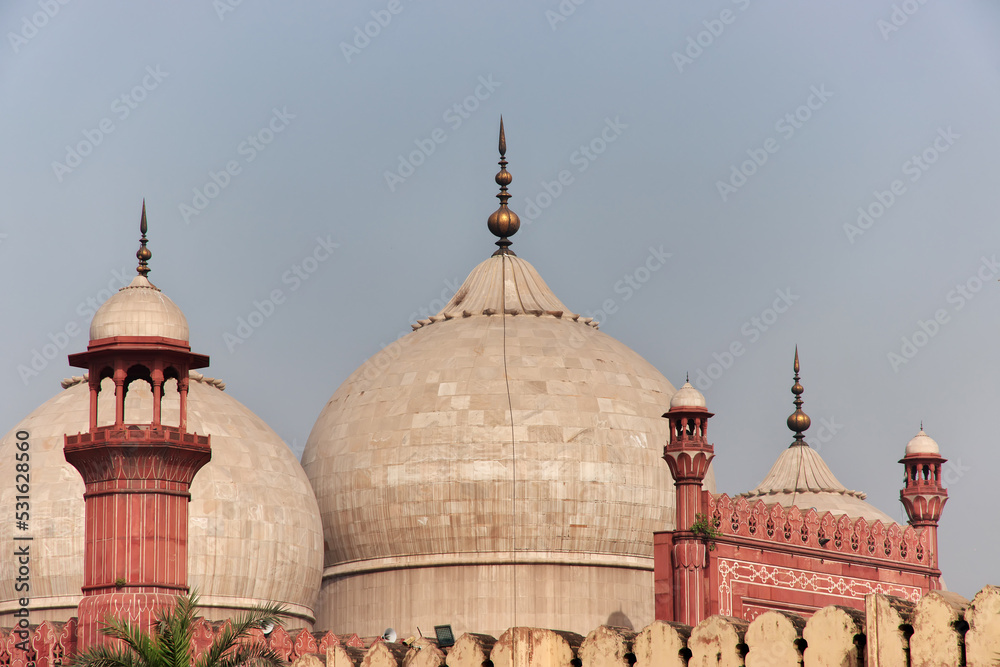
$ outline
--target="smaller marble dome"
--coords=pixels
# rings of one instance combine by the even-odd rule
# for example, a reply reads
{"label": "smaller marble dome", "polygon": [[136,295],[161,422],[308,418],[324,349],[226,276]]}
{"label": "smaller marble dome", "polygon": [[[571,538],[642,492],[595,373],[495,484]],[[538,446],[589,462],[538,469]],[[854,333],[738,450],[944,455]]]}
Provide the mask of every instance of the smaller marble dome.
{"label": "smaller marble dome", "polygon": [[706,408],[706,400],[703,394],[691,385],[689,381],[674,393],[669,404],[671,409],[690,407]]}
{"label": "smaller marble dome", "polygon": [[787,507],[795,505],[802,509],[813,507],[820,513],[828,511],[835,515],[846,515],[853,518],[862,517],[869,521],[877,520],[887,525],[893,523],[893,519],[883,512],[865,501],[867,495],[863,492],[847,489],[835,476],[817,451],[803,443],[794,444],[783,451],[774,464],[765,479],[754,490],[740,494],[752,501],[760,497],[768,503],[777,503]]}
{"label": "smaller marble dome", "polygon": [[144,276],[138,274],[130,284],[117,292],[98,309],[92,320],[90,328],[90,341],[116,336],[157,336],[189,341],[189,329],[187,320],[180,308]]}
{"label": "smaller marble dome", "polygon": [[935,440],[926,434],[922,427],[919,433],[910,440],[906,446],[905,453],[906,456],[917,455],[940,455],[939,447]]}

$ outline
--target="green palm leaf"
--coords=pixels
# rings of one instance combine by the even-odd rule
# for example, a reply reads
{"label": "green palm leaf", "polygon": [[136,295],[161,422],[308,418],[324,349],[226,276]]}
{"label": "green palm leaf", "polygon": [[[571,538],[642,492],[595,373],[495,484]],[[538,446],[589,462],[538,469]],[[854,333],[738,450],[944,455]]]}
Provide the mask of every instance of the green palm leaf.
{"label": "green palm leaf", "polygon": [[72,667],[283,667],[287,664],[273,649],[253,637],[252,630],[268,625],[281,625],[288,614],[284,605],[270,604],[253,608],[228,623],[196,662],[194,658],[192,644],[194,623],[198,600],[197,594],[193,592],[186,596],[178,596],[173,607],[158,610],[152,630],[148,632],[127,622],[109,616],[101,629],[102,634],[121,642],[93,647],[73,660]]}

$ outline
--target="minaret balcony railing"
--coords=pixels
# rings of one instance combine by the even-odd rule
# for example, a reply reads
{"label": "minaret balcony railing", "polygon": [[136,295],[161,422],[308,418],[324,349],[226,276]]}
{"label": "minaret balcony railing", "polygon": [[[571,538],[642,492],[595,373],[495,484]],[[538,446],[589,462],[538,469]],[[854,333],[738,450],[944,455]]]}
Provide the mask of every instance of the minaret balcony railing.
{"label": "minaret balcony railing", "polygon": [[209,446],[209,437],[183,431],[178,427],[162,425],[142,424],[122,424],[120,425],[99,426],[91,432],[81,433],[66,436],[66,445],[83,445],[96,442],[109,443],[119,442],[139,445],[144,444],[162,444],[166,442],[190,445],[198,445]]}

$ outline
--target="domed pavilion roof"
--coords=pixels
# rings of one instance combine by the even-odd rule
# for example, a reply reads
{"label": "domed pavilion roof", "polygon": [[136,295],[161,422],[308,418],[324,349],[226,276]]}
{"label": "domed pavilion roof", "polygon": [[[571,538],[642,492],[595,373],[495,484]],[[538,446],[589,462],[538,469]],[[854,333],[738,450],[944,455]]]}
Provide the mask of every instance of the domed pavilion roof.
{"label": "domed pavilion roof", "polygon": [[687,380],[684,385],[673,395],[670,401],[670,408],[696,407],[705,408],[707,404],[704,395],[699,391]]}
{"label": "domed pavilion roof", "polygon": [[867,496],[863,492],[847,489],[836,477],[817,451],[810,447],[805,441],[803,433],[810,425],[810,419],[801,409],[803,388],[799,381],[799,360],[797,348],[794,361],[795,383],[792,388],[796,410],[787,420],[789,428],[796,433],[794,442],[779,456],[763,481],[754,489],[741,495],[753,500],[762,499],[767,503],[776,503],[786,506],[796,506],[803,510],[814,508],[818,511],[853,517],[863,517],[869,521],[878,520],[886,524],[894,522],[890,517],[865,501]]}
{"label": "domed pavilion roof", "polygon": [[158,336],[189,341],[189,329],[187,320],[180,308],[143,275],[137,275],[128,286],[122,288],[117,292],[99,308],[92,319],[90,330],[90,341],[117,336]]}
{"label": "domed pavilion roof", "polygon": [[940,450],[938,445],[935,440],[925,433],[922,424],[919,433],[910,440],[906,446],[905,451],[905,456],[924,454],[940,455]]}
{"label": "domed pavilion roof", "polygon": [[784,506],[796,505],[803,510],[814,507],[820,512],[830,511],[834,514],[845,514],[851,517],[863,517],[870,521],[878,519],[884,523],[894,522],[890,517],[867,502],[865,493],[847,489],[835,476],[817,451],[806,444],[794,444],[782,452],[763,481],[754,489],[742,495],[754,500],[759,498],[768,503],[778,503]]}

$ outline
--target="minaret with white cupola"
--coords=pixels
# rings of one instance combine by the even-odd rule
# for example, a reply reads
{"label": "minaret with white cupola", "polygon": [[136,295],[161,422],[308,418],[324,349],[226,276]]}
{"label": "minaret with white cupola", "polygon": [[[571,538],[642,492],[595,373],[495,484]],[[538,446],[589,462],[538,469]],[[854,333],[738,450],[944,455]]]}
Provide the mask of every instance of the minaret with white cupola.
{"label": "minaret with white cupola", "polygon": [[[137,277],[102,305],[92,320],[87,351],[69,356],[70,365],[88,369],[90,393],[89,431],[65,436],[64,458],[79,471],[85,483],[84,581],[78,610],[80,650],[107,640],[99,632],[108,616],[149,629],[153,624],[158,610],[173,604],[176,595],[188,592],[188,510],[191,483],[196,473],[211,459],[210,438],[187,431],[187,398],[190,370],[208,366],[208,357],[190,351],[187,321],[178,307],[148,280],[147,221],[143,202]],[[126,396],[133,381],[148,382],[154,396],[149,414],[126,414]],[[179,425],[162,424],[161,409],[164,387],[169,380],[176,380],[180,406]],[[113,419],[98,415],[98,397],[104,379],[112,380],[116,399]]]}
{"label": "minaret with white cupola", "polygon": [[899,461],[905,468],[904,486],[900,493],[900,499],[907,513],[910,526],[928,532],[929,557],[926,563],[932,567],[938,567],[937,541],[938,522],[949,494],[942,484],[942,465],[947,462],[940,454],[939,446],[931,437],[926,434],[921,423],[920,432],[907,443],[904,457]]}

